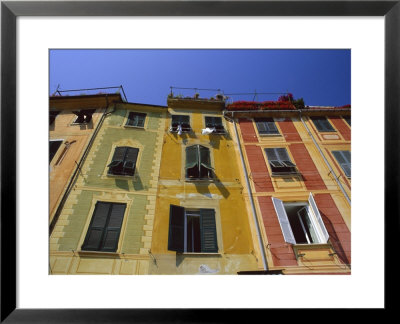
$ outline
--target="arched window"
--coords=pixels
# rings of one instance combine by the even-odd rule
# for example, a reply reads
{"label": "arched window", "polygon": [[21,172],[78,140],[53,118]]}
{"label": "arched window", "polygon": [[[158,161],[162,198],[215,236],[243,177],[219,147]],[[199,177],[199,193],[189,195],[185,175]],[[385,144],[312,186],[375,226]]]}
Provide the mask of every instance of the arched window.
{"label": "arched window", "polygon": [[108,174],[113,175],[122,175],[133,176],[135,171],[136,165],[139,149],[130,147],[116,147],[114,153],[111,163],[107,166],[109,167]]}
{"label": "arched window", "polygon": [[213,169],[211,166],[210,149],[201,145],[194,145],[186,148],[186,163],[185,167],[186,173],[185,175],[187,180],[191,180],[212,179],[213,177]]}

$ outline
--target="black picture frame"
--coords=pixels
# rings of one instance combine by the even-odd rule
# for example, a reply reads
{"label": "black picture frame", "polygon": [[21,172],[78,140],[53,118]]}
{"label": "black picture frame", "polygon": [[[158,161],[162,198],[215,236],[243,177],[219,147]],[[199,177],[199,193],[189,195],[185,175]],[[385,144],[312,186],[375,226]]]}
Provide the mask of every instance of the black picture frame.
{"label": "black picture frame", "polygon": [[[385,20],[385,177],[385,293],[385,310],[391,309],[394,302],[390,298],[398,280],[388,263],[395,258],[394,247],[388,241],[399,235],[399,161],[400,149],[399,145],[400,103],[400,0],[390,1],[284,1],[125,1],[121,2],[105,1],[65,1],[1,1],[1,8],[1,322],[10,323],[80,323],[99,322],[103,323],[160,322],[234,322],[238,316],[237,312],[251,311],[251,318],[258,317],[263,310],[227,309],[215,309],[211,312],[202,310],[188,309],[16,309],[16,189],[16,34],[16,17],[21,16],[384,16]],[[372,261],[371,268],[364,270],[374,273]]]}

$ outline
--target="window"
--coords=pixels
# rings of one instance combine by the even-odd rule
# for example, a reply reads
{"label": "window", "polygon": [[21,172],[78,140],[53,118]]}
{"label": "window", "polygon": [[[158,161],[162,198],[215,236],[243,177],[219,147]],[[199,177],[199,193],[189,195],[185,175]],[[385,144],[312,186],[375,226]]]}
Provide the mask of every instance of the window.
{"label": "window", "polygon": [[49,163],[50,163],[58,150],[63,141],[61,140],[51,140],[49,143]]}
{"label": "window", "polygon": [[213,168],[211,167],[210,150],[206,147],[199,145],[194,145],[192,146],[186,147],[186,156],[185,175],[187,180],[192,180],[213,179]]}
{"label": "window", "polygon": [[57,116],[60,112],[61,111],[50,111],[49,114],[49,125],[52,125],[54,122]]}
{"label": "window", "polygon": [[343,117],[348,124],[350,127],[351,125],[351,117],[349,116],[345,116]]}
{"label": "window", "polygon": [[179,252],[206,253],[217,253],[218,251],[216,225],[214,209],[190,209],[174,205],[170,205],[169,235],[168,242],[168,250]]}
{"label": "window", "polygon": [[130,147],[116,147],[111,163],[107,166],[109,167],[108,174],[111,175],[116,175],[133,176],[135,171],[136,165],[139,149]]}
{"label": "window", "polygon": [[327,119],[326,117],[311,117],[311,119],[313,122],[318,131],[323,132],[335,132],[335,130]]}
{"label": "window", "polygon": [[346,176],[350,178],[351,176],[351,152],[349,151],[332,151],[332,153],[337,161],[340,165]]}
{"label": "window", "polygon": [[87,110],[73,111],[73,112],[77,117],[73,123],[75,124],[79,124],[90,123],[91,119],[92,121],[92,116],[96,109],[85,109]]}
{"label": "window", "polygon": [[177,133],[186,132],[190,132],[191,129],[190,124],[190,117],[186,115],[172,115],[172,119],[170,131],[173,132],[179,132]]}
{"label": "window", "polygon": [[225,134],[225,130],[222,122],[222,118],[220,117],[216,117],[206,116],[205,119],[205,124],[206,128],[214,129],[212,133],[215,134]]}
{"label": "window", "polygon": [[120,233],[126,207],[126,204],[121,203],[97,202],[95,208],[84,242],[81,250],[92,251],[115,252],[117,250]]}
{"label": "window", "polygon": [[131,112],[130,112],[128,116],[128,119],[126,123],[126,126],[140,127],[144,127],[144,126],[146,115],[145,113]]}
{"label": "window", "polygon": [[322,244],[327,243],[329,236],[313,197],[311,193],[310,193],[308,202],[300,203],[284,203],[280,200],[274,197],[272,199],[285,241],[292,244]]}
{"label": "window", "polygon": [[273,118],[254,118],[254,120],[256,124],[256,126],[260,135],[271,135],[280,134],[277,128]]}
{"label": "window", "polygon": [[296,164],[292,163],[287,151],[286,148],[266,148],[265,150],[271,169],[273,175],[275,175],[297,173]]}

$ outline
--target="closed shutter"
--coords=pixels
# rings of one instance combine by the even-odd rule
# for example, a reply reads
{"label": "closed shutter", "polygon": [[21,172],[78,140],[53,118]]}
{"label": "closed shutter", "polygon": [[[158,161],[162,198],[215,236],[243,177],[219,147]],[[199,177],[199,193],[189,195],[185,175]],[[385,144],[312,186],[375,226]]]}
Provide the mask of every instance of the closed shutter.
{"label": "closed shutter", "polygon": [[292,244],[296,244],[296,243],[289,221],[282,201],[276,198],[272,197],[272,199],[274,206],[280,225],[284,238],[285,241]]}
{"label": "closed shutter", "polygon": [[100,247],[109,212],[111,205],[110,203],[97,202],[95,208],[89,228],[84,242],[82,246],[82,250],[86,250],[97,251],[102,247]]}
{"label": "closed shutter", "polygon": [[276,148],[276,153],[280,161],[290,161],[290,158],[286,149],[287,148]]}
{"label": "closed shutter", "polygon": [[185,211],[184,207],[174,205],[170,205],[169,233],[168,240],[168,250],[179,252],[184,252],[184,225]]}
{"label": "closed shutter", "polygon": [[214,209],[200,209],[200,221],[201,243],[201,252],[206,253],[218,253],[217,237],[215,217],[215,213]]}
{"label": "closed shutter", "polygon": [[107,226],[105,230],[102,249],[103,251],[114,252],[118,249],[118,242],[124,215],[126,206],[125,204],[112,204],[111,210]]}
{"label": "closed shutter", "polygon": [[329,239],[329,235],[327,231],[322,218],[320,214],[315,201],[313,197],[312,193],[310,193],[309,198],[309,204],[320,226],[322,233],[324,242],[322,243],[326,243],[328,240]]}

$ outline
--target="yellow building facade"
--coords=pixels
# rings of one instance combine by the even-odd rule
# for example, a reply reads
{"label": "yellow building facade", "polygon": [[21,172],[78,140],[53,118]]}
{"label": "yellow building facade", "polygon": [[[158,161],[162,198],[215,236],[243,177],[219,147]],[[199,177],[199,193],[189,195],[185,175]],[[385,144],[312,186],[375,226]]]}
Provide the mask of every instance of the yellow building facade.
{"label": "yellow building facade", "polygon": [[261,261],[256,256],[251,232],[249,215],[243,196],[243,185],[240,179],[238,153],[233,141],[231,125],[223,117],[222,112],[225,106],[224,99],[177,98],[169,97],[168,102],[157,194],[151,250],[152,262],[149,269],[149,274],[236,274],[241,271],[254,270],[258,269]]}

